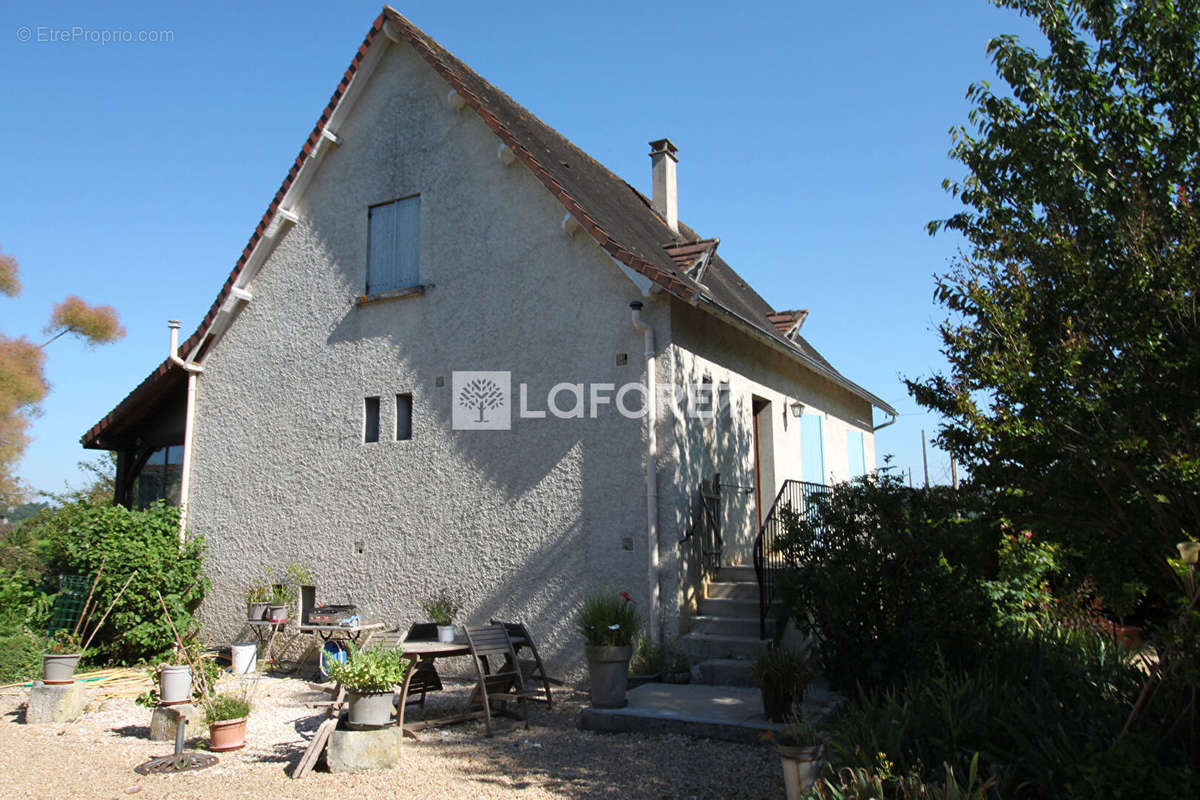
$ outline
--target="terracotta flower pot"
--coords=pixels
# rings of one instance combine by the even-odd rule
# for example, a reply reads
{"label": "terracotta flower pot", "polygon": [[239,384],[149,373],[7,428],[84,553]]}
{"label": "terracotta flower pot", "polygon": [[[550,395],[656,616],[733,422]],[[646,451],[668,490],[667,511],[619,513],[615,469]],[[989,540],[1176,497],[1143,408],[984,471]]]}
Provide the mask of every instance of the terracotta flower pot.
{"label": "terracotta flower pot", "polygon": [[245,739],[247,717],[210,723],[210,750],[217,752],[225,752],[243,748],[246,744]]}
{"label": "terracotta flower pot", "polygon": [[632,646],[586,646],[586,653],[590,682],[590,693],[592,706],[598,708],[621,708],[627,705],[626,695],[628,679],[628,665],[633,653]]}
{"label": "terracotta flower pot", "polygon": [[50,685],[64,685],[73,683],[75,671],[83,654],[60,654],[44,653],[43,658],[43,683]]}

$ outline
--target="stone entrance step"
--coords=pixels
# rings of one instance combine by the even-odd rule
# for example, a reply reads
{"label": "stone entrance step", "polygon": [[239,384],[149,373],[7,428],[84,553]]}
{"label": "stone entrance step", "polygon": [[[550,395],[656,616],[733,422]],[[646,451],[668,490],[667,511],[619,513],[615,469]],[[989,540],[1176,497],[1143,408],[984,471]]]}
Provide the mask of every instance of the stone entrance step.
{"label": "stone entrance step", "polygon": [[585,708],[581,713],[579,724],[582,729],[609,732],[671,733],[755,744],[762,732],[780,730],[783,726],[768,722],[763,714],[760,690],[739,687],[690,684],[685,685],[649,683],[628,691],[628,706],[620,709],[605,709]]}
{"label": "stone entrance step", "polygon": [[721,686],[756,687],[757,685],[751,674],[751,661],[747,659],[708,659],[697,664],[700,675],[700,683]]}

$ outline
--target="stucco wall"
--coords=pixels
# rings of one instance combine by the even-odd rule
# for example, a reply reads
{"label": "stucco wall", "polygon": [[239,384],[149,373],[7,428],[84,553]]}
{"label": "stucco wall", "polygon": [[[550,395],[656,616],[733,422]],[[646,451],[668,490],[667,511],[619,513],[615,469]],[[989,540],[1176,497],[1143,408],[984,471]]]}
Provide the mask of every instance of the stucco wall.
{"label": "stucco wall", "polygon": [[[604,407],[596,419],[515,419],[511,431],[451,431],[453,370],[512,370],[514,406],[518,383],[527,382],[533,407],[544,408],[546,391],[559,381],[640,381],[642,340],[630,324],[627,303],[638,296],[632,284],[583,234],[569,239],[560,228],[563,207],[520,165],[506,166],[496,157],[498,140],[470,110],[456,112],[446,101],[447,87],[407,45],[392,45],[339,133],[344,143],[327,154],[296,211],[301,220],[289,229],[250,286],[254,297],[208,356],[198,386],[191,526],[208,538],[213,591],[202,612],[208,633],[218,642],[239,638],[246,586],[267,567],[297,561],[315,572],[320,602],[355,601],[365,617],[400,626],[423,619],[417,600],[445,587],[466,599],[465,619],[478,624],[495,615],[528,621],[553,674],[577,674],[583,648],[571,625],[571,612],[585,592],[606,584],[646,601],[642,424]],[[365,281],[368,206],[415,193],[421,194],[421,274],[425,295],[358,308]],[[394,442],[394,397],[413,393],[413,439]],[[362,443],[364,396],[382,397],[380,443]],[[661,330],[667,329],[665,301],[658,300],[644,313]],[[616,366],[617,353],[629,353],[628,365]]]}
{"label": "stucco wall", "polygon": [[[664,528],[685,532],[691,523],[699,483],[719,472],[723,486],[721,505],[726,564],[752,564],[752,550],[758,517],[755,505],[753,410],[756,396],[769,403],[760,419],[760,434],[763,444],[763,505],[768,507],[785,480],[803,478],[801,420],[791,416],[790,405],[797,401],[805,405],[805,413],[822,415],[826,484],[850,478],[846,444],[846,431],[863,431],[866,469],[874,469],[871,405],[842,388],[697,309],[678,302],[672,302],[669,343],[664,352],[676,398],[666,416],[672,431],[663,453],[662,510]],[[695,570],[691,545],[665,548],[664,572],[676,585],[663,589],[669,618],[678,622],[695,602]],[[709,420],[689,412],[686,386],[699,384],[707,377],[714,387],[728,386],[726,397]]]}

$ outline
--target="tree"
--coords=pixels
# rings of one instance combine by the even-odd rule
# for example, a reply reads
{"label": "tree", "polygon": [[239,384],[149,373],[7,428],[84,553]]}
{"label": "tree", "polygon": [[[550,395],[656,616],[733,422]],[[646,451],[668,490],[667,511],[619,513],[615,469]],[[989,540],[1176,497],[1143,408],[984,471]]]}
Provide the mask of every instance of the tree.
{"label": "tree", "polygon": [[948,273],[936,278],[935,297],[951,314],[939,329],[950,370],[907,384],[919,404],[945,415],[938,442],[964,462],[977,485],[999,490],[1011,519],[1074,546],[1109,598],[1139,578],[1161,584],[1174,575],[1165,561],[1179,539],[1200,536],[1200,337],[1196,304],[1200,281],[1200,69],[1200,5],[1188,0],[993,0],[1036,21],[1050,46],[1040,54],[1011,36],[996,37],[987,48],[1009,92],[993,91],[985,81],[971,85],[969,125],[953,130],[951,156],[968,168],[965,178],[943,184],[965,209],[929,228],[961,232],[968,244]]}
{"label": "tree", "polygon": [[[53,308],[50,321],[44,331],[51,338],[39,345],[22,336],[13,338],[0,334],[0,508],[5,508],[20,501],[23,495],[14,467],[30,441],[26,432],[32,415],[49,390],[43,370],[46,345],[67,334],[76,334],[92,345],[106,343],[123,337],[125,332],[119,323],[116,310],[109,306],[90,306],[76,296],[69,296]],[[0,293],[12,297],[19,294],[21,288],[16,260],[0,251]]]}

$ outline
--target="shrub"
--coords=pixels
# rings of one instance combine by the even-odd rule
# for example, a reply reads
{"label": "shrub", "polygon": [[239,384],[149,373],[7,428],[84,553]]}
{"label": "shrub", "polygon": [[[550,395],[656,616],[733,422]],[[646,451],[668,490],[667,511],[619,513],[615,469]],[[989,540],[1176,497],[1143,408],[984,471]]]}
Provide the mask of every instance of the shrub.
{"label": "shrub", "polygon": [[587,596],[576,616],[576,628],[583,635],[588,646],[630,646],[640,627],[639,615],[631,598],[624,592],[617,594],[610,591],[603,591]]}
{"label": "shrub", "polygon": [[783,509],[784,531],[777,545],[788,567],[778,579],[786,611],[801,630],[816,636],[830,679],[842,689],[852,689],[858,681],[873,685],[896,684],[908,673],[929,673],[939,655],[956,666],[974,664],[991,635],[991,608],[981,580],[994,574],[999,525],[964,507],[972,497],[945,489],[915,490],[903,486],[897,478],[884,475],[835,486],[828,493],[814,497],[803,516],[794,508]]}
{"label": "shrub", "polygon": [[52,565],[62,572],[96,576],[102,561],[105,567],[97,585],[95,601],[102,614],[134,571],[138,573],[109,616],[92,646],[100,660],[126,664],[157,660],[169,653],[175,639],[159,605],[157,593],[161,593],[177,629],[190,629],[193,615],[209,585],[202,572],[203,538],[194,536],[181,543],[178,533],[179,509],[158,502],[141,512],[114,505],[95,505],[85,502],[71,502],[41,523],[52,544]]}
{"label": "shrub", "polygon": [[[899,774],[914,774],[927,781],[940,780],[942,763],[957,764],[965,753],[978,753],[983,772],[995,776],[999,795],[1006,797],[1147,797],[1134,781],[1118,786],[1114,772],[1109,788],[1097,795],[1109,758],[1127,757],[1142,765],[1153,764],[1158,773],[1172,775],[1178,797],[1193,778],[1183,771],[1186,755],[1138,734],[1115,748],[1113,743],[1141,689],[1142,675],[1136,667],[1124,661],[1109,639],[1091,632],[1033,629],[1029,635],[1001,640],[977,668],[968,672],[941,665],[930,675],[915,678],[903,687],[860,691],[834,723],[833,763],[838,767],[874,770],[878,753],[886,753]],[[1068,791],[1071,785],[1090,787],[1085,793]]]}

